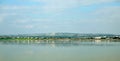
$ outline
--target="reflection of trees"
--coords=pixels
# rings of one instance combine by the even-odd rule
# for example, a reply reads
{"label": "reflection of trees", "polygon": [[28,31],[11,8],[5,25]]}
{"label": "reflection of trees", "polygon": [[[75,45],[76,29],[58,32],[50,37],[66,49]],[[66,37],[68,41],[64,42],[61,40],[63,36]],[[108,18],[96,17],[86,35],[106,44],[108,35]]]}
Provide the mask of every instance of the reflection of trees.
{"label": "reflection of trees", "polygon": [[50,45],[54,47],[57,46],[73,46],[84,45],[82,46],[86,45],[88,46],[95,45],[106,45],[110,43],[111,42],[115,42],[118,40],[78,40],[74,41],[70,40],[2,40],[1,39],[0,44],[20,44],[31,45],[35,44],[36,45]]}

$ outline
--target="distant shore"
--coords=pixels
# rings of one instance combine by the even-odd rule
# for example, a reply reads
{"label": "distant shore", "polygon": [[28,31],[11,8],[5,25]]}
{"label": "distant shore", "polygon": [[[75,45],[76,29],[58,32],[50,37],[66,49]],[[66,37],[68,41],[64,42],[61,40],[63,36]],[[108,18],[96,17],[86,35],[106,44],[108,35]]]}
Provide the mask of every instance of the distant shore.
{"label": "distant shore", "polygon": [[24,37],[26,38],[21,37],[17,38],[19,37],[3,37],[5,38],[0,38],[0,40],[120,40],[120,38],[115,37],[113,38],[44,38],[32,37]]}
{"label": "distant shore", "polygon": [[120,40],[120,35],[108,34],[86,34],[72,33],[42,33],[40,34],[30,34],[16,35],[6,35],[0,36],[0,40]]}

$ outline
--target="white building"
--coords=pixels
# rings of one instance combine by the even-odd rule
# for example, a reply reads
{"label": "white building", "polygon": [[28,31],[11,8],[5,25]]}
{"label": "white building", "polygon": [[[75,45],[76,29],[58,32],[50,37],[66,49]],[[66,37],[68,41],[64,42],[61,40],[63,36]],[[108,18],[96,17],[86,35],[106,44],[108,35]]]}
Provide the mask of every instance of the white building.
{"label": "white building", "polygon": [[95,37],[95,39],[101,39],[103,37]]}

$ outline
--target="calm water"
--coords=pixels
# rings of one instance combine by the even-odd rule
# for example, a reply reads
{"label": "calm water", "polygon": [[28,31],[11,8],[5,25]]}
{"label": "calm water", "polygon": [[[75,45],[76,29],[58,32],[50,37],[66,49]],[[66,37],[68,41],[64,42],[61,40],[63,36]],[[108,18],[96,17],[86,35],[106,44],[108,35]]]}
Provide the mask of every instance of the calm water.
{"label": "calm water", "polygon": [[93,41],[89,41],[85,42],[81,41],[44,41],[46,42],[42,41],[43,42],[39,41],[28,41],[30,40],[26,41],[0,41],[0,61],[120,61],[120,42],[112,41],[103,41],[99,40]]}

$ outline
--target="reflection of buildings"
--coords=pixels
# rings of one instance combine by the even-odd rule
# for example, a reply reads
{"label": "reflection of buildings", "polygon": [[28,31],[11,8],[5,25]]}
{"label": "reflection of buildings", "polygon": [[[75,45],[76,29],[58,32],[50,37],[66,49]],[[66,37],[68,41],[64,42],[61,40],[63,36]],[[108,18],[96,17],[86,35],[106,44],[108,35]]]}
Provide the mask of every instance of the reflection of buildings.
{"label": "reflection of buildings", "polygon": [[55,47],[55,42],[53,40],[51,43],[52,48],[53,47]]}
{"label": "reflection of buildings", "polygon": [[58,46],[62,47],[66,46],[64,47],[77,46],[103,46],[108,45],[108,46],[113,44],[109,42],[114,42],[110,40],[103,40],[97,39],[95,40],[84,42],[86,40],[80,41],[64,41],[58,40],[60,41],[56,40],[58,41],[52,40],[54,41],[48,40],[9,40],[7,41],[3,40],[5,41],[0,41],[0,44],[10,44],[14,45],[12,44],[25,45],[40,45],[45,46],[56,47],[60,47]]}
{"label": "reflection of buildings", "polygon": [[100,40],[95,40],[96,44],[97,43],[103,42]]}

